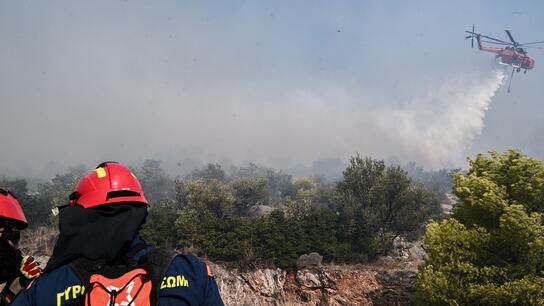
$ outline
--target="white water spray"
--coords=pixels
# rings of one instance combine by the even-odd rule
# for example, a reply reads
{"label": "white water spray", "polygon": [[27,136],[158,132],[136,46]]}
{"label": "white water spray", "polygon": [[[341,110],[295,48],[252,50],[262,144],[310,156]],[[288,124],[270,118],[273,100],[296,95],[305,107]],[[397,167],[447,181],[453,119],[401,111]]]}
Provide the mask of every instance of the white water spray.
{"label": "white water spray", "polygon": [[476,136],[481,134],[484,124],[485,115],[493,98],[505,79],[505,74],[503,70],[494,70],[489,74],[483,75],[479,74],[465,75],[447,82],[435,90],[429,91],[427,95],[410,103],[408,107],[397,111],[393,111],[393,118],[387,118],[396,125],[395,135],[389,135],[392,139],[396,138],[402,146],[407,158],[416,160],[424,156],[429,165],[438,167],[451,166],[463,159],[466,152]]}

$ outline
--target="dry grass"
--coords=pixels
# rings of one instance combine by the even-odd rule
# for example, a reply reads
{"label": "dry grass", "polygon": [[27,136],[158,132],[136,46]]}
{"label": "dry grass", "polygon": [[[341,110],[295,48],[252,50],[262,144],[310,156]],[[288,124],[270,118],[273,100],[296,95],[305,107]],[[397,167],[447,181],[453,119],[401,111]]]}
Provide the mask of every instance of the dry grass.
{"label": "dry grass", "polygon": [[51,226],[48,227],[42,226],[39,227],[22,231],[21,243],[20,243],[23,254],[27,254],[37,256],[51,256],[53,251],[54,246],[58,235],[58,230]]}

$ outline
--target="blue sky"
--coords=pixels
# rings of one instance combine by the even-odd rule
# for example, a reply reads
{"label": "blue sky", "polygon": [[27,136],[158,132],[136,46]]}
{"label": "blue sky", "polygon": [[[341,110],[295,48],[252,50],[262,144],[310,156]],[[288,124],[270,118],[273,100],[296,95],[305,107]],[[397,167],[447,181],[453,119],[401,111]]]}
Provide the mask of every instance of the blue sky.
{"label": "blue sky", "polygon": [[[345,159],[356,152],[381,158],[396,156],[403,160],[415,160],[430,167],[462,166],[465,156],[492,149],[519,148],[536,157],[544,158],[542,101],[544,74],[544,50],[529,50],[537,61],[534,71],[515,76],[510,95],[503,87],[497,91],[483,117],[464,118],[458,109],[470,107],[475,95],[449,98],[451,90],[467,91],[487,85],[494,56],[471,49],[463,31],[475,24],[478,31],[505,39],[504,29],[510,29],[519,42],[544,40],[544,3],[540,1],[249,1],[108,1],[87,3],[68,1],[2,1],[0,7],[0,129],[4,132],[0,168],[10,175],[30,175],[48,161],[91,164],[112,159],[129,162],[152,158],[179,160],[189,157],[210,161],[226,159],[236,162],[255,161],[271,166],[282,167],[328,157]],[[475,120],[459,127],[466,137],[450,136],[451,126],[425,123],[435,115],[451,121]]]}

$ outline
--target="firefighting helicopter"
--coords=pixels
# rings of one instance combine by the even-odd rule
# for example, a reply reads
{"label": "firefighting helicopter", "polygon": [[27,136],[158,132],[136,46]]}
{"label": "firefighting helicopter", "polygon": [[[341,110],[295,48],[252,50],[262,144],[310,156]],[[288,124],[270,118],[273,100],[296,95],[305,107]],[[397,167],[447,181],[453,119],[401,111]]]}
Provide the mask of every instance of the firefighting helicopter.
{"label": "firefighting helicopter", "polygon": [[[471,47],[474,48],[474,38],[476,38],[479,50],[496,54],[496,58],[500,64],[512,67],[511,75],[509,81],[508,92],[510,92],[510,87],[514,72],[519,72],[524,69],[524,75],[529,70],[534,68],[535,64],[535,59],[527,54],[526,48],[530,48],[543,49],[533,45],[544,43],[544,41],[539,41],[527,43],[520,43],[515,41],[509,30],[504,30],[511,42],[509,42],[475,32],[474,25],[473,24],[472,31],[466,31],[464,32],[471,34],[465,37],[465,39],[471,39]],[[483,46],[482,43],[499,45],[505,47],[493,47]]]}

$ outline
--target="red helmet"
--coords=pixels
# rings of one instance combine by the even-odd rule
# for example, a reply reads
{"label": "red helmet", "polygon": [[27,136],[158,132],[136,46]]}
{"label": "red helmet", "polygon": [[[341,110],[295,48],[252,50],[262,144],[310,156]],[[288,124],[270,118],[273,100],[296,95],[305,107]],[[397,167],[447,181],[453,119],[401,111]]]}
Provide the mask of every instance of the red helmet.
{"label": "red helmet", "polygon": [[85,208],[89,208],[101,205],[107,205],[115,203],[127,202],[139,203],[145,205],[149,205],[139,182],[135,175],[125,166],[119,163],[113,162],[106,162],[101,164],[93,171],[82,178],[77,186],[76,191],[70,195],[70,205],[80,205]]}
{"label": "red helmet", "polygon": [[17,227],[21,229],[27,227],[28,223],[25,216],[23,211],[18,201],[14,195],[9,191],[0,187],[0,218],[6,218],[9,220],[14,221]]}

